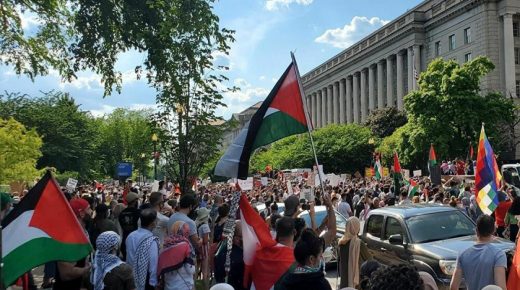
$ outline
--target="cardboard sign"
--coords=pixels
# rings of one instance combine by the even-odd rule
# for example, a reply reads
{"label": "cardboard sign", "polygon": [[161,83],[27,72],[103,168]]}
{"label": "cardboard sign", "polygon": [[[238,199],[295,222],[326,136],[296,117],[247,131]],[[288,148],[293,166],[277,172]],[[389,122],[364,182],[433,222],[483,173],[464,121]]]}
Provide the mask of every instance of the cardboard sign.
{"label": "cardboard sign", "polygon": [[78,182],[78,180],[70,178],[69,178],[66,185],[66,188],[72,191],[75,190]]}
{"label": "cardboard sign", "polygon": [[266,177],[261,177],[260,182],[261,180],[261,185],[266,186],[268,185],[268,178]]}
{"label": "cardboard sign", "polygon": [[302,189],[300,193],[300,199],[304,199],[308,201],[315,201],[314,193],[312,189],[313,188],[310,188],[306,187]]}
{"label": "cardboard sign", "polygon": [[365,177],[368,178],[372,177],[373,175],[373,169],[371,168],[365,168]]}
{"label": "cardboard sign", "polygon": [[241,189],[241,190],[245,191],[252,190],[253,188],[253,178],[251,177],[249,177],[245,180],[238,179],[238,183]]}
{"label": "cardboard sign", "polygon": [[414,177],[418,176],[418,177],[422,176],[422,170],[415,170],[413,171],[413,175]]}
{"label": "cardboard sign", "polygon": [[383,167],[383,176],[387,176],[386,177],[390,176],[389,172],[389,168],[387,167]]}

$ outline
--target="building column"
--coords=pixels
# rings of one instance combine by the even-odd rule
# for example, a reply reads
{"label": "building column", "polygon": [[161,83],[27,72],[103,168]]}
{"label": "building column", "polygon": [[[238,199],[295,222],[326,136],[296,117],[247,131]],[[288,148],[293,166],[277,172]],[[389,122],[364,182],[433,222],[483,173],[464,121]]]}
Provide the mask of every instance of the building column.
{"label": "building column", "polygon": [[386,62],[386,74],[387,72],[386,79],[387,85],[386,100],[387,98],[386,105],[388,107],[393,107],[395,106],[393,94],[393,57],[392,55],[387,57]]}
{"label": "building column", "polygon": [[346,105],[345,98],[345,93],[346,79],[341,79],[339,82],[339,123],[342,124],[346,122],[345,113],[345,103]]}
{"label": "building column", "polygon": [[413,65],[414,63],[413,72],[413,90],[418,90],[418,82],[417,82],[419,75],[421,71],[421,53],[420,46],[418,45],[414,45],[413,48]]}
{"label": "building column", "polygon": [[353,86],[353,76],[349,76],[345,79],[346,93],[346,122],[348,123],[352,123],[353,121],[353,94],[352,90]]}
{"label": "building column", "polygon": [[328,89],[324,88],[322,90],[322,110],[321,127],[325,127],[327,123],[327,90]]}
{"label": "building column", "polygon": [[397,53],[397,68],[396,72],[397,78],[397,109],[402,111],[403,107],[404,87],[404,51],[401,51]]}
{"label": "building column", "polygon": [[317,91],[316,94],[316,125],[315,123],[316,128],[321,128],[322,124],[321,122],[322,118],[322,100],[321,91]]}
{"label": "building column", "polygon": [[352,97],[353,103],[353,122],[355,123],[359,123],[360,121],[360,103],[359,82],[359,76],[362,72],[357,72],[353,74],[353,93]]}
{"label": "building column", "polygon": [[413,47],[409,47],[407,50],[407,94],[411,92],[414,88],[414,84],[413,86],[414,81],[413,64],[414,66],[413,51]]}
{"label": "building column", "polygon": [[376,86],[375,81],[376,69],[376,65],[370,65],[368,69],[369,78],[368,83],[368,96],[369,94],[368,101],[369,107],[369,112],[371,112],[375,110],[376,104],[376,91],[375,93]]}
{"label": "building column", "polygon": [[505,87],[505,91],[506,97],[512,96],[517,98],[516,93],[515,61],[514,50],[513,25],[513,15],[509,13],[503,14],[504,45],[504,49]]}
{"label": "building column", "polygon": [[334,82],[333,85],[333,108],[334,116],[333,121],[335,124],[339,124],[340,122],[340,117],[339,115],[340,113],[339,89],[339,82]]}
{"label": "building column", "polygon": [[333,123],[333,119],[334,111],[333,102],[332,85],[329,85],[327,88],[327,125]]}
{"label": "building column", "polygon": [[367,73],[368,75],[367,69],[363,69],[361,72],[360,94],[361,106],[361,123],[363,123],[366,119],[368,114],[367,93],[366,85],[367,83]]}
{"label": "building column", "polygon": [[383,88],[384,90],[383,79],[383,62],[381,59],[377,64],[377,108],[380,109],[384,108],[384,95]]}
{"label": "building column", "polygon": [[311,96],[311,119],[313,126],[313,128],[316,128],[317,126],[317,121],[316,123],[317,117],[316,119],[317,101],[316,103],[317,94],[315,93],[314,92]]}

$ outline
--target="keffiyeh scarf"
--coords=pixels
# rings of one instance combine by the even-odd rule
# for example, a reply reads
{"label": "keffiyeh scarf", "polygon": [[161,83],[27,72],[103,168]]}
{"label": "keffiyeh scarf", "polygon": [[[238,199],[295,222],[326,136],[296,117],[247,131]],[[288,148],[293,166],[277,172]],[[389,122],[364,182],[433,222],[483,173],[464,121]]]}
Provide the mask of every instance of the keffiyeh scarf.
{"label": "keffiyeh scarf", "polygon": [[144,238],[138,246],[135,253],[134,270],[133,268],[136,287],[137,290],[144,290],[146,285],[147,276],[150,259],[150,254],[149,254],[151,246],[154,242],[157,243],[157,247],[159,247],[159,239],[156,235],[155,237],[150,231],[150,235]]}
{"label": "keffiyeh scarf", "polygon": [[123,263],[118,256],[112,254],[112,251],[118,247],[121,241],[121,239],[118,234],[112,231],[108,231],[100,234],[96,241],[96,251],[93,262],[93,269],[91,277],[91,282],[94,286],[94,290],[102,290],[105,286],[103,282],[105,275],[113,269]]}

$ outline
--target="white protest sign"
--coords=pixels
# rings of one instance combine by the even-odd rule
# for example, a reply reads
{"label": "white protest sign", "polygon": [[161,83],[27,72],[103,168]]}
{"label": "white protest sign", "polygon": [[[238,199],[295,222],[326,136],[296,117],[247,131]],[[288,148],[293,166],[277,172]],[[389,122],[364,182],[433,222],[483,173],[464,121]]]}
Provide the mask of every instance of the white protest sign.
{"label": "white protest sign", "polygon": [[306,187],[302,189],[300,193],[300,199],[304,199],[308,201],[313,201],[315,200],[314,195],[312,188],[310,188]]}
{"label": "white protest sign", "polygon": [[119,180],[115,180],[114,182],[114,186],[117,187],[119,187]]}
{"label": "white protest sign", "polygon": [[329,181],[329,185],[331,185],[333,187],[338,186],[340,181],[340,179],[337,175],[333,174],[329,174],[328,176],[327,174],[327,177]]}
{"label": "white protest sign", "polygon": [[266,177],[261,177],[261,183],[263,186],[267,186],[268,184],[268,178]]}
{"label": "white protest sign", "polygon": [[404,169],[402,169],[403,175],[406,179],[409,179],[410,177],[410,170]]}
{"label": "white protest sign", "polygon": [[245,191],[252,190],[253,188],[254,182],[253,177],[249,177],[245,180],[238,179],[238,183],[240,187],[241,190]]}
{"label": "white protest sign", "polygon": [[66,188],[70,190],[75,190],[76,186],[77,186],[78,180],[71,178],[69,178],[67,182]]}
{"label": "white protest sign", "polygon": [[422,170],[415,170],[413,171],[413,175],[414,177],[418,176],[418,177],[422,176]]}
{"label": "white protest sign", "polygon": [[153,181],[151,192],[155,192],[159,191],[159,182],[158,180],[154,180],[154,183]]}

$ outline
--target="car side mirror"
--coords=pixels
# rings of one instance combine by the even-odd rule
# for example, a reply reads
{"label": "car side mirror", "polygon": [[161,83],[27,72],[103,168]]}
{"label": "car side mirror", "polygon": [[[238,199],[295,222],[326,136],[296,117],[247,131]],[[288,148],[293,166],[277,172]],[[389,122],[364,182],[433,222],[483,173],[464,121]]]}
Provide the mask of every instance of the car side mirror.
{"label": "car side mirror", "polygon": [[403,238],[401,234],[394,234],[389,237],[389,243],[393,245],[403,245]]}

